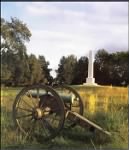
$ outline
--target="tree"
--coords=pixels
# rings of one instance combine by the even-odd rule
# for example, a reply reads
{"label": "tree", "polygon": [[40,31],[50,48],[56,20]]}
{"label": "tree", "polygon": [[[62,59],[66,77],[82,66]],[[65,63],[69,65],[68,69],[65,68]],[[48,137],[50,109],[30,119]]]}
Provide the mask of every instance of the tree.
{"label": "tree", "polygon": [[42,69],[42,78],[40,82],[47,83],[51,84],[53,80],[52,76],[50,75],[50,71],[53,70],[48,68],[49,64],[49,62],[45,60],[45,57],[43,56],[39,56],[39,58],[38,59]]}
{"label": "tree", "polygon": [[26,25],[23,22],[16,18],[11,18],[11,22],[5,21],[2,17],[1,20],[1,40],[2,38],[1,49],[2,69],[6,70],[7,68],[8,70],[9,71],[4,71],[4,75],[6,72],[8,77],[8,72],[10,72],[10,75],[8,80],[13,84],[18,85],[16,84],[23,83],[26,79],[26,72],[28,72],[27,63],[27,58],[26,47],[25,42],[28,42],[31,36],[31,34],[29,30]]}
{"label": "tree", "polygon": [[35,84],[39,83],[39,81],[43,78],[42,75],[43,77],[41,65],[35,56],[36,55],[31,54],[29,57],[28,63],[29,65],[30,75],[29,73],[30,79],[29,80],[29,84]]}
{"label": "tree", "polygon": [[111,85],[111,84],[116,86],[127,85],[129,84],[129,80],[128,75],[129,77],[128,63],[129,57],[129,53],[125,51],[121,52],[109,53],[105,50],[104,51],[103,49],[98,51],[95,57],[95,77],[96,81],[98,84],[107,85]]}
{"label": "tree", "polygon": [[21,56],[26,53],[26,49],[25,42],[29,42],[31,35],[31,33],[27,27],[27,25],[23,23],[23,22],[16,18],[11,18],[11,22],[5,21],[2,17],[1,20],[1,33],[2,43],[1,48],[2,52],[4,49],[4,51],[11,50],[15,53],[20,53],[21,55]]}
{"label": "tree", "polygon": [[127,52],[118,52],[110,54],[111,58],[112,58],[111,61],[112,64],[111,64],[109,72],[110,74],[110,80],[113,85],[128,85],[129,83],[129,72],[128,67],[129,53]]}
{"label": "tree", "polygon": [[60,60],[60,62],[58,66],[58,70],[56,70],[57,74],[57,80],[61,83],[63,82],[67,84],[71,84],[72,83],[74,78],[75,69],[77,62],[77,58],[73,55],[69,55],[71,56],[65,57],[63,56]]}
{"label": "tree", "polygon": [[1,74],[1,81],[2,83],[6,83],[6,85],[9,81],[11,77],[11,71],[9,70],[7,65],[6,64],[2,64],[1,67],[1,71],[2,69]]}
{"label": "tree", "polygon": [[97,83],[100,84],[104,85],[105,84],[110,84],[109,67],[110,65],[109,64],[110,60],[108,52],[106,50],[102,49],[103,50],[98,50],[98,51],[95,56],[94,69],[95,67],[94,71],[94,75]]}
{"label": "tree", "polygon": [[78,60],[75,70],[74,75],[73,85],[74,84],[81,84],[85,82],[86,78],[88,75],[88,58],[84,56],[82,57]]}

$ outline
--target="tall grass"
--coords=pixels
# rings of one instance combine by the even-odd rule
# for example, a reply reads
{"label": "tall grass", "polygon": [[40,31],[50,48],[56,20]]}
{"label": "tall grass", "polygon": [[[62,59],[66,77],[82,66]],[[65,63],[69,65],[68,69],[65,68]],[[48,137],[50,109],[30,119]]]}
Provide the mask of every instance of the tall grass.
{"label": "tall grass", "polygon": [[108,111],[108,108],[110,104],[115,105],[128,105],[128,88],[124,87],[120,87],[104,86],[74,86],[74,87],[79,93],[82,98],[83,102],[84,105],[86,110],[91,112],[92,113],[96,113],[96,111],[100,110],[100,109],[105,112]]}
{"label": "tall grass", "polygon": [[[127,149],[128,145],[128,111],[126,87],[121,93],[120,90],[115,89],[116,93],[111,92],[108,88],[107,90],[108,92],[106,96],[105,91],[106,90],[104,90],[100,92],[96,87],[96,89],[92,88],[87,90],[87,89],[83,87],[85,89],[78,90],[84,101],[86,105],[85,106],[85,112],[84,116],[112,133],[112,137],[109,137],[100,132],[96,130],[94,134],[87,129],[82,128],[79,126],[75,126],[74,128],[70,129],[63,129],[59,135],[54,139],[45,144],[42,140],[37,142],[36,138],[34,141],[29,141],[25,139],[22,135],[14,126],[12,119],[12,106],[16,95],[19,91],[20,89],[13,89],[2,90],[1,111],[1,143],[2,147],[7,147],[18,148],[27,147],[32,148],[30,147],[37,148],[56,147],[56,148],[69,147],[83,148],[87,149],[88,147],[105,148],[103,147],[110,148],[114,148]],[[98,105],[96,101],[96,98],[102,100],[104,99],[108,105],[104,106],[107,110],[101,108],[102,103],[103,101]],[[92,104],[88,109],[88,99],[89,97],[91,102],[92,100]],[[122,97],[123,99],[123,104],[122,101]],[[124,93],[122,96],[122,92]],[[106,98],[107,95],[107,100]]]}
{"label": "tall grass", "polygon": [[94,138],[95,143],[100,143],[102,146],[103,144],[107,145],[107,147],[123,148],[127,148],[128,146],[128,110],[126,105],[121,105],[123,106],[117,105],[112,105],[114,104],[110,105],[107,112],[98,111],[93,115],[89,115],[89,118],[99,125],[103,127],[105,129],[111,132],[112,136],[111,137],[107,137],[103,136],[100,132],[96,132],[96,136]]}

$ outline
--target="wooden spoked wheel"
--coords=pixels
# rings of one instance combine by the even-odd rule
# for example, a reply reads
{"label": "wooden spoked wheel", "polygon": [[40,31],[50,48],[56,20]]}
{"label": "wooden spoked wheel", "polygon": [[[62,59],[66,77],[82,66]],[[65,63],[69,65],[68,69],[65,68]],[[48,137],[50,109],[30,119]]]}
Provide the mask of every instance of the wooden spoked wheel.
{"label": "wooden spoked wheel", "polygon": [[[77,91],[73,88],[67,85],[60,85],[62,86],[58,86],[54,87],[54,88],[59,95],[62,99],[62,100],[64,103],[65,108],[65,112],[66,114],[68,110],[75,112],[81,115],[83,115],[83,109],[84,111],[82,99],[81,98]],[[76,120],[73,122],[71,122],[71,121],[67,119],[67,118],[66,116],[65,121],[64,127],[66,128],[73,127],[77,124],[78,120]]]}
{"label": "wooden spoked wheel", "polygon": [[34,137],[41,140],[47,140],[55,137],[60,131],[64,125],[65,116],[64,105],[58,94],[50,87],[43,85],[37,85],[28,87],[22,89],[18,95],[17,95],[13,105],[13,119],[15,123],[15,124],[25,136],[25,137],[29,138],[33,138]]}

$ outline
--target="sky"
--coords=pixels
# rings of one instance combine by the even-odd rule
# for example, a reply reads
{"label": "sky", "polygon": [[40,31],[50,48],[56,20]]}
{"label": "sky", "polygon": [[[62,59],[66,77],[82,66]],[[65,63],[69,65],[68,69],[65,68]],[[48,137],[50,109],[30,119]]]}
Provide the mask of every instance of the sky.
{"label": "sky", "polygon": [[109,52],[124,51],[128,51],[128,2],[1,2],[1,16],[6,20],[10,21],[10,17],[16,17],[24,22],[30,30],[32,34],[32,36],[29,43],[26,43],[27,49],[27,54],[34,54],[38,57],[40,55],[45,55],[46,60],[50,62],[50,66],[48,66],[54,70],[51,73],[54,77],[55,75],[54,69],[57,69],[60,60],[62,56],[67,56],[73,53],[78,59],[82,56],[88,56],[89,51],[92,50],[94,54],[100,49],[105,49]]}

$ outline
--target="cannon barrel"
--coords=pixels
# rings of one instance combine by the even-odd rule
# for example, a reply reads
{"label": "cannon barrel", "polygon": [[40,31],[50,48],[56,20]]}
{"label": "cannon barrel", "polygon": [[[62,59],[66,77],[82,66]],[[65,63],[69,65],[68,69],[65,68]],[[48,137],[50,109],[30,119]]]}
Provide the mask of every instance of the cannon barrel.
{"label": "cannon barrel", "polygon": [[72,103],[72,96],[66,95],[60,95],[60,96],[64,103]]}
{"label": "cannon barrel", "polygon": [[[74,100],[74,95],[65,95],[61,93],[59,95],[65,104],[66,103],[72,103]],[[37,98],[37,93],[31,93],[31,95],[33,98]],[[41,93],[38,95],[39,97],[40,98],[45,95],[48,95],[45,93]]]}

